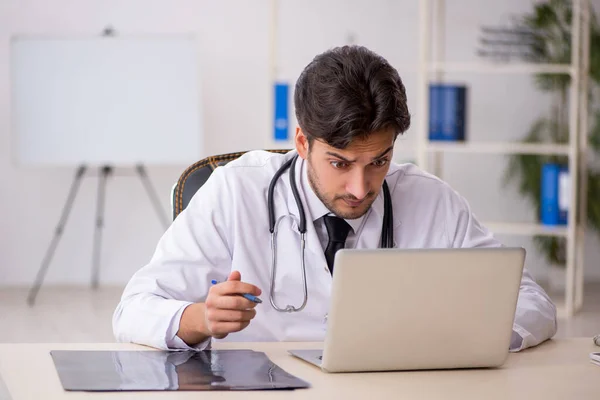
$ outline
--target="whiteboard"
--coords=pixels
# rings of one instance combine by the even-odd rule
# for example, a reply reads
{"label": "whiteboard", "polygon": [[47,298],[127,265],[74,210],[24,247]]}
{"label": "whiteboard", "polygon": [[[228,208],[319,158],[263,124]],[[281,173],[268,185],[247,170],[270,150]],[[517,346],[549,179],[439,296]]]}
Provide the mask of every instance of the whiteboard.
{"label": "whiteboard", "polygon": [[193,37],[181,36],[58,38],[36,37],[16,37],[11,40],[11,104],[12,148],[17,164],[77,165],[82,164],[110,165],[157,164],[188,164],[201,158],[203,138],[197,46]]}

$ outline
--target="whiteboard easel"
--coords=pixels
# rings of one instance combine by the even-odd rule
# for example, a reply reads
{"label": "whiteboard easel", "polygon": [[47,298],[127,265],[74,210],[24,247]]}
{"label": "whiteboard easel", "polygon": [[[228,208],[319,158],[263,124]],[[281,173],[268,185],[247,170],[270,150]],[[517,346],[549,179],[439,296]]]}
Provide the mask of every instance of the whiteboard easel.
{"label": "whiteboard easel", "polygon": [[52,241],[43,260],[28,298],[29,304],[33,305],[63,231],[81,182],[91,165],[100,169],[93,252],[92,287],[98,287],[101,235],[104,218],[104,205],[106,184],[116,165],[134,167],[143,184],[158,215],[165,227],[169,224],[146,172],[145,164],[165,165],[170,164],[186,166],[202,158],[202,139],[199,70],[194,37],[181,35],[134,37],[115,36],[113,30],[106,30],[102,36],[88,37],[14,37],[11,42],[11,94],[13,158],[18,165],[39,166],[76,166],[76,173]]}

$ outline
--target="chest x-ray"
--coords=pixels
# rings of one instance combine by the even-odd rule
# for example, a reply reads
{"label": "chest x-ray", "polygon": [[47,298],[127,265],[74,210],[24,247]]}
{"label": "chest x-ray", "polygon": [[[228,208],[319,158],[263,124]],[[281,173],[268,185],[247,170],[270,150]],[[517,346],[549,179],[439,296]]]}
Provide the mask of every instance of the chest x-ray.
{"label": "chest x-ray", "polygon": [[201,352],[187,351],[170,352],[166,351],[52,351],[51,354],[64,389],[71,391],[143,391],[224,390],[245,390],[292,389],[309,387],[307,383],[289,374],[270,361],[264,353],[247,350],[214,350]]}

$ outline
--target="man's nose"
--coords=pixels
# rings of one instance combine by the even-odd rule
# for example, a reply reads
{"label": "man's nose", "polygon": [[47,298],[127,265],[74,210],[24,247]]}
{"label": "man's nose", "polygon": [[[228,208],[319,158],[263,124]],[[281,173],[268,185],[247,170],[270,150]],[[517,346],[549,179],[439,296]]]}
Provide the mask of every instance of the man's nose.
{"label": "man's nose", "polygon": [[356,198],[356,199],[361,200],[365,198],[368,193],[368,186],[365,173],[361,170],[357,170],[351,177],[347,185],[346,190]]}

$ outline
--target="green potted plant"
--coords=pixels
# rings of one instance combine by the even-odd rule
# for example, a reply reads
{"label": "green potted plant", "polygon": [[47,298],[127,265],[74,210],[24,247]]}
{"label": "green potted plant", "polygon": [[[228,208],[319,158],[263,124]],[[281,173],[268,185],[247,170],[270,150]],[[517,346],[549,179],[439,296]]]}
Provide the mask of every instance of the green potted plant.
{"label": "green potted plant", "polygon": [[[484,47],[478,54],[487,57],[507,59],[515,57],[523,61],[558,64],[569,64],[571,60],[571,32],[572,2],[564,0],[547,0],[536,4],[531,12],[516,19],[510,29],[498,29],[482,28],[487,39],[481,41]],[[566,144],[569,138],[568,123],[570,76],[565,74],[538,74],[534,77],[537,88],[553,97],[553,105],[548,114],[535,121],[523,138],[523,142],[534,143],[540,142]],[[542,166],[547,163],[568,164],[567,156],[515,154],[509,157],[508,167],[505,172],[505,185],[516,185],[520,194],[529,200],[539,217],[541,202],[540,195]],[[589,116],[588,139],[591,153],[600,154],[600,114],[596,97],[600,81],[600,32],[593,10],[590,10],[590,26],[589,101]],[[600,170],[588,165],[587,218],[588,226],[596,232],[600,232],[600,186]],[[566,260],[566,238],[535,236],[534,243],[550,265],[564,267]]]}

